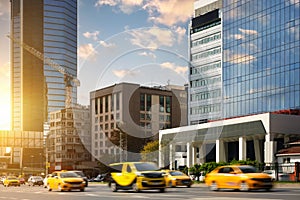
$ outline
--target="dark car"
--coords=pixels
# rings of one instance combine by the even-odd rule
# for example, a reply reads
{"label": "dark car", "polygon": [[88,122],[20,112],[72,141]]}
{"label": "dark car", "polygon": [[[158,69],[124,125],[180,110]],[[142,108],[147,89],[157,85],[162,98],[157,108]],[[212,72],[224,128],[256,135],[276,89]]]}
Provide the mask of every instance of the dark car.
{"label": "dark car", "polygon": [[71,171],[69,172],[73,172],[80,176],[84,181],[85,183],[85,187],[88,187],[88,179],[85,174],[81,171]]}
{"label": "dark car", "polygon": [[28,180],[28,184],[29,186],[33,186],[38,185],[39,186],[43,185],[43,178],[40,176],[31,176]]}

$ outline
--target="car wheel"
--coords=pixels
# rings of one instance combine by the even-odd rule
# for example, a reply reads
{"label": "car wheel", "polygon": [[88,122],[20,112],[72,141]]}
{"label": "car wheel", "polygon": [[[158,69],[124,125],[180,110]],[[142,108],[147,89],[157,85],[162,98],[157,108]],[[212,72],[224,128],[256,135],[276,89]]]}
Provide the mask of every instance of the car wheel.
{"label": "car wheel", "polygon": [[170,181],[168,185],[170,187],[174,187],[172,183],[172,181]]}
{"label": "car wheel", "polygon": [[62,185],[58,185],[58,189],[61,193],[63,191],[62,187],[60,186]]}
{"label": "car wheel", "polygon": [[241,182],[240,187],[240,191],[249,191],[249,187],[247,183],[248,182]]}
{"label": "car wheel", "polygon": [[52,189],[51,189],[49,184],[47,184],[47,187],[48,191],[52,191]]}
{"label": "car wheel", "polygon": [[162,193],[166,192],[165,191],[165,188],[161,188],[160,191]]}
{"label": "car wheel", "polygon": [[83,188],[81,188],[80,191],[83,192],[86,190]]}
{"label": "car wheel", "polygon": [[192,185],[187,185],[188,188],[192,187],[190,186]]}
{"label": "car wheel", "polygon": [[118,188],[117,187],[117,183],[113,182],[110,184],[111,191],[113,192],[117,192]]}
{"label": "car wheel", "polygon": [[210,190],[213,191],[217,191],[219,189],[217,183],[213,181],[210,186]]}
{"label": "car wheel", "polygon": [[134,183],[132,184],[132,188],[135,192],[139,192],[140,191],[136,183]]}

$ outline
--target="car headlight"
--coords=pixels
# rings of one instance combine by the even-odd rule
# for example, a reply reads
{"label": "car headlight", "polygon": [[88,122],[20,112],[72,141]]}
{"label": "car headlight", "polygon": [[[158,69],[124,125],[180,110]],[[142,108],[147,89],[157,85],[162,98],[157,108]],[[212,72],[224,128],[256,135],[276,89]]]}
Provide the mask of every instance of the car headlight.
{"label": "car headlight", "polygon": [[142,177],[144,177],[144,174],[140,172],[136,172],[136,175]]}

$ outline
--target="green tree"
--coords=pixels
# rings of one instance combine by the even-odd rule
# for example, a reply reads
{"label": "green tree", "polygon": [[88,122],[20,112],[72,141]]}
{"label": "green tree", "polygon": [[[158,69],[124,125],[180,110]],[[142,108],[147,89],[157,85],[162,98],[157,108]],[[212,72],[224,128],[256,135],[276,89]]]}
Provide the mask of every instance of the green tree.
{"label": "green tree", "polygon": [[144,146],[142,152],[141,150],[141,155],[142,161],[158,162],[156,161],[158,161],[159,151],[159,142],[158,140],[154,140],[149,142]]}

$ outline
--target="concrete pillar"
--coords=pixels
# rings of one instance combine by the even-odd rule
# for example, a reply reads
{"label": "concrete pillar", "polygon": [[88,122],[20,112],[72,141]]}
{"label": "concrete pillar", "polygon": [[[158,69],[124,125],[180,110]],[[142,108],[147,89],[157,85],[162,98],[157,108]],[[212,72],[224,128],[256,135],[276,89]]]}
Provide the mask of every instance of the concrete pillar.
{"label": "concrete pillar", "polygon": [[192,150],[192,145],[189,141],[186,145],[187,145],[187,167],[191,167],[192,165],[193,156],[192,158],[193,155]]}
{"label": "concrete pillar", "polygon": [[264,162],[263,161],[261,157],[261,153],[262,149],[260,144],[259,139],[254,139],[253,141],[254,145],[255,159],[260,163]]}
{"label": "concrete pillar", "polygon": [[224,145],[224,141],[220,139],[216,140],[216,162],[222,162],[222,161],[226,162],[226,158]]}
{"label": "concrete pillar", "polygon": [[164,162],[165,164],[164,158],[165,160],[164,156],[164,153],[163,148],[160,142],[159,144],[159,153],[158,164],[160,168],[164,167]]}
{"label": "concrete pillar", "polygon": [[247,159],[246,146],[246,138],[244,137],[239,137],[239,160],[245,160]]}
{"label": "concrete pillar", "polygon": [[275,155],[277,147],[277,142],[275,141],[271,141],[270,133],[266,133],[268,134],[265,137],[265,143],[264,147],[265,145],[264,154],[265,159],[264,162],[267,163],[274,163],[275,161]]}
{"label": "concrete pillar", "polygon": [[174,157],[173,154],[174,156],[173,151],[174,151],[173,146],[172,144],[169,144],[169,158],[170,168],[169,166],[170,169],[175,168],[174,163]]}

